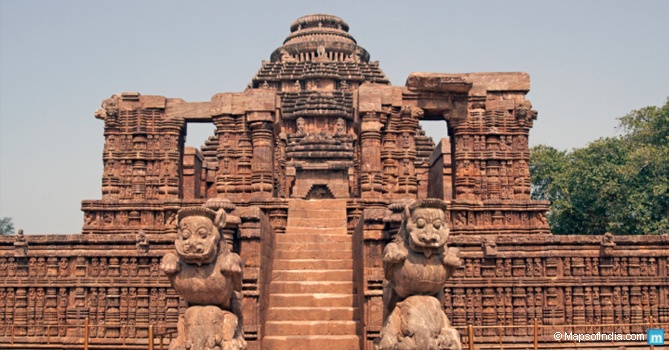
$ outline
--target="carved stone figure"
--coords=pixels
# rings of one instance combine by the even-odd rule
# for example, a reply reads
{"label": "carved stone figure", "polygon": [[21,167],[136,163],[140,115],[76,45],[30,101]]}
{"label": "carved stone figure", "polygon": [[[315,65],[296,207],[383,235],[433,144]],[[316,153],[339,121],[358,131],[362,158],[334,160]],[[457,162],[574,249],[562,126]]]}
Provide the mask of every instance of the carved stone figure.
{"label": "carved stone figure", "polygon": [[385,247],[383,257],[384,274],[388,282],[384,287],[383,299],[384,309],[384,320],[380,338],[377,344],[377,349],[462,349],[458,332],[452,328],[441,306],[444,283],[461,264],[457,250],[446,246],[449,230],[444,219],[445,202],[437,199],[428,199],[415,202],[405,208],[402,225],[394,240]]}
{"label": "carved stone figure", "polygon": [[226,214],[222,209],[217,212],[207,208],[197,207],[181,209],[177,214],[178,231],[175,243],[177,254],[169,253],[164,256],[161,265],[161,270],[167,275],[175,289],[188,303],[190,307],[178,321],[179,336],[170,344],[170,350],[195,349],[246,349],[242,326],[241,294],[242,278],[242,260],[236,253],[231,252],[226,242],[222,240],[219,229],[225,226]]}
{"label": "carved stone figure", "polygon": [[338,118],[336,122],[336,134],[338,135],[342,135],[346,133],[346,123],[344,119],[342,118]]}
{"label": "carved stone figure", "polygon": [[305,122],[304,118],[301,117],[296,120],[296,130],[298,135],[303,135],[305,132],[304,127],[305,129]]}

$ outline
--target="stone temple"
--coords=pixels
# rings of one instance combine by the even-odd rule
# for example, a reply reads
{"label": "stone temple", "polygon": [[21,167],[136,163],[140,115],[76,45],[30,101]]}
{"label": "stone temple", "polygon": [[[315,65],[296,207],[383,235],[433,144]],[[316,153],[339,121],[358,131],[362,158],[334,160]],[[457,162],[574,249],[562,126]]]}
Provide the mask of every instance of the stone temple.
{"label": "stone temple", "polygon": [[[644,334],[643,322],[669,323],[669,236],[553,236],[545,219],[549,203],[530,199],[528,134],[538,114],[524,97],[529,90],[529,76],[524,73],[412,73],[402,86],[391,85],[380,66],[349,32],[349,25],[339,17],[318,14],[301,17],[290,25],[290,34],[262,65],[243,92],[217,93],[205,103],[125,91],[104,101],[94,116],[104,122],[102,199],[82,201],[84,222],[81,234],[0,236],[0,348],[37,347],[38,343],[67,349],[89,337],[90,343],[120,349],[146,348],[151,324],[154,334],[175,333],[179,318],[189,305],[174,289],[160,267],[162,257],[173,251],[182,209],[204,207],[225,215],[219,229],[230,254],[239,255],[242,269],[238,292],[247,349],[373,349],[382,332],[384,316],[384,287],[389,283],[384,271],[384,248],[404,230],[403,215],[414,201],[432,198],[424,203],[442,203],[443,221],[449,231],[448,246],[459,250],[460,265],[438,295],[450,323],[461,334],[463,346],[474,336],[476,344],[497,344],[502,336],[505,342],[532,344],[535,318],[539,325],[629,324],[601,330]],[[216,130],[200,149],[184,147],[185,134],[192,123],[212,123]],[[449,132],[437,141],[427,137],[419,124],[421,120],[442,121]],[[537,341],[559,347],[552,335],[556,328],[542,328]],[[478,326],[519,325],[501,330]],[[588,326],[582,332],[596,332],[601,329]],[[614,346],[609,342],[597,342],[596,347]]]}

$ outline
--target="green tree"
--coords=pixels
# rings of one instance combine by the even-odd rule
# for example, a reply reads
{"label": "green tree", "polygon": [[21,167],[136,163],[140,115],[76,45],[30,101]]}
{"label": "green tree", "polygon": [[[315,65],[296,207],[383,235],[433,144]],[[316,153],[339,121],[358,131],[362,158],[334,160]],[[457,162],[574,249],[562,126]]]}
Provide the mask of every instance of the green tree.
{"label": "green tree", "polygon": [[620,119],[621,136],[600,139],[583,148],[575,149],[571,152],[559,151],[547,146],[536,146],[531,149],[532,198],[537,199],[551,200],[551,208],[548,214],[548,220],[553,232],[557,234],[601,234],[608,231],[617,234],[663,234],[669,232],[669,98],[663,107],[649,107],[634,111]]}
{"label": "green tree", "polygon": [[11,218],[9,217],[4,217],[0,218],[0,235],[14,234],[14,225]]}

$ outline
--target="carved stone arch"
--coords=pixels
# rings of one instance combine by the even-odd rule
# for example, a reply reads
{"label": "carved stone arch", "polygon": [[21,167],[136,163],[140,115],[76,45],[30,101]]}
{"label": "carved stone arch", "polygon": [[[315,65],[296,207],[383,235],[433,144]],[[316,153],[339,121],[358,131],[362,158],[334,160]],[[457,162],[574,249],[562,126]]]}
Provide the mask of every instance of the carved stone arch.
{"label": "carved stone arch", "polygon": [[315,199],[334,199],[335,197],[331,190],[328,188],[327,184],[314,184],[308,192],[306,196],[306,200]]}

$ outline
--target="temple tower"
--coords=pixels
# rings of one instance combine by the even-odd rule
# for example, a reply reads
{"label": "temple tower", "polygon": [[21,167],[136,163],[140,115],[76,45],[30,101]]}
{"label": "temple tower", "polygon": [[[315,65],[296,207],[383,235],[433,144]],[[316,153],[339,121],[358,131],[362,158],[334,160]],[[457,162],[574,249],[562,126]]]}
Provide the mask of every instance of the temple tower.
{"label": "temple tower", "polygon": [[359,144],[355,126],[357,122],[354,103],[356,92],[362,83],[390,84],[376,62],[369,62],[369,55],[348,32],[349,27],[346,22],[335,16],[318,14],[301,17],[290,26],[291,34],[285,39],[284,44],[273,52],[270,61],[265,61],[250,86],[255,89],[275,90],[282,106],[277,127],[277,151],[279,155],[277,173],[282,175],[278,182],[278,192],[292,198],[347,198],[357,196],[357,168],[359,164]]}

